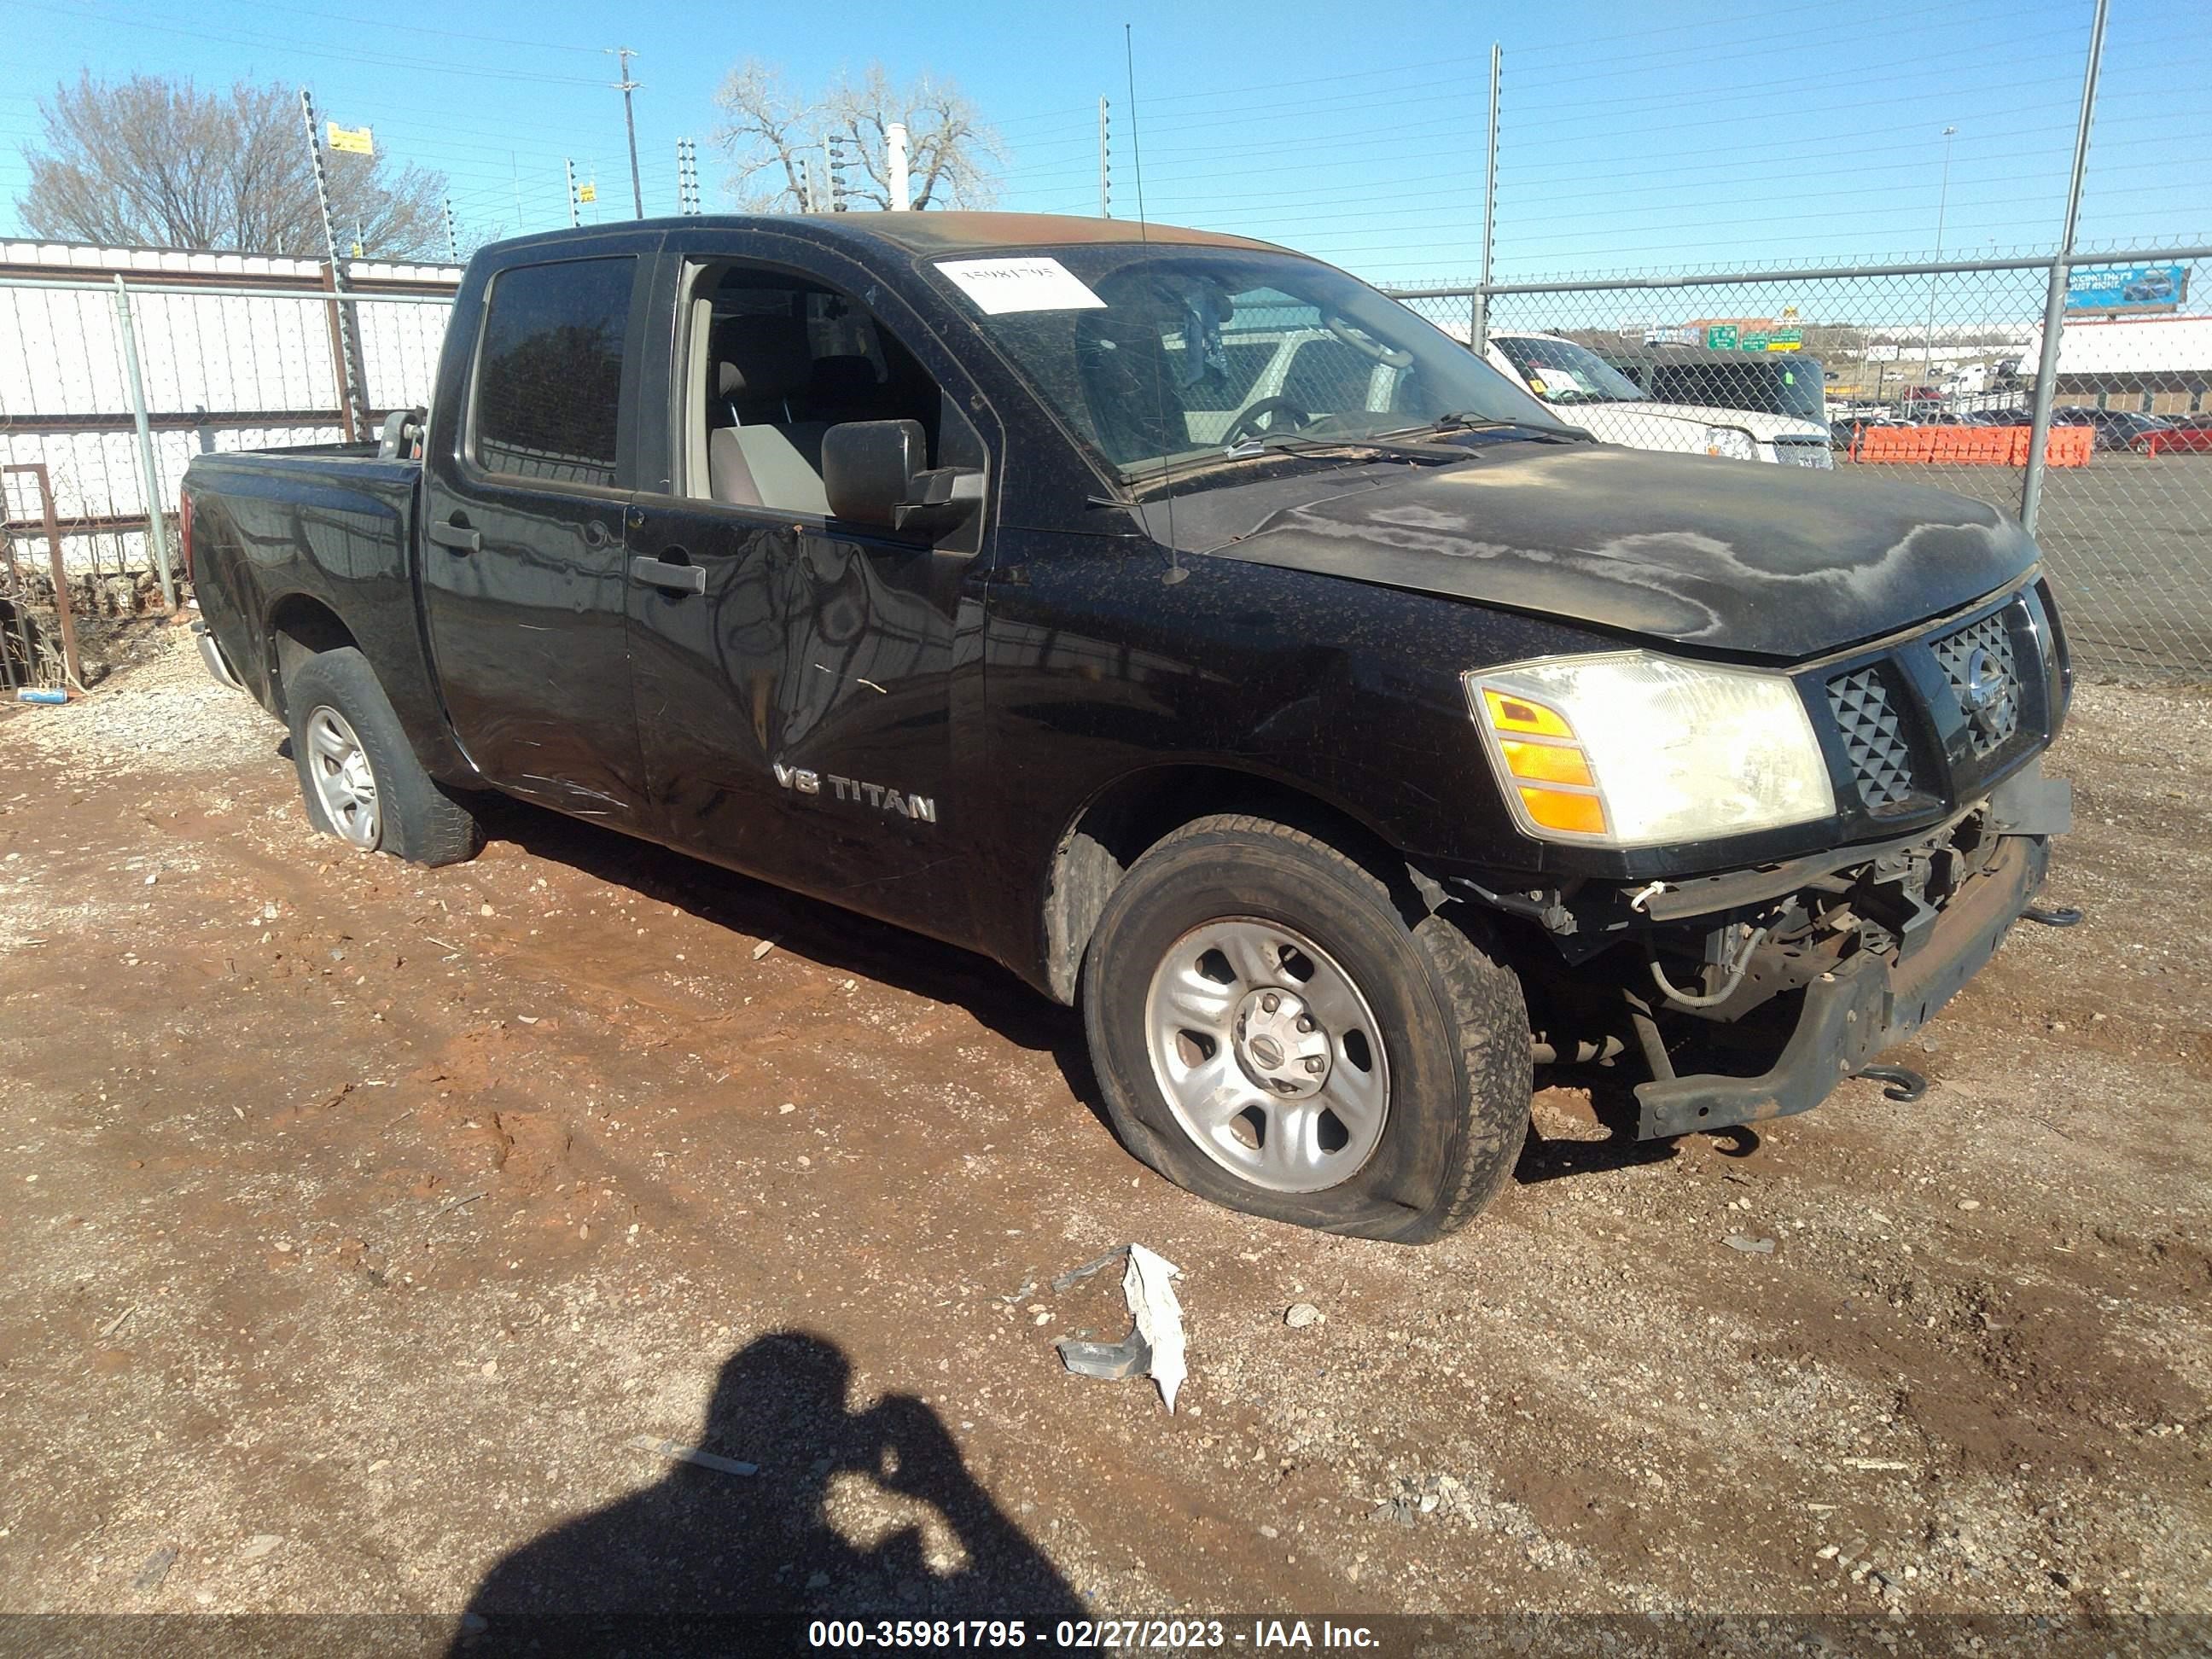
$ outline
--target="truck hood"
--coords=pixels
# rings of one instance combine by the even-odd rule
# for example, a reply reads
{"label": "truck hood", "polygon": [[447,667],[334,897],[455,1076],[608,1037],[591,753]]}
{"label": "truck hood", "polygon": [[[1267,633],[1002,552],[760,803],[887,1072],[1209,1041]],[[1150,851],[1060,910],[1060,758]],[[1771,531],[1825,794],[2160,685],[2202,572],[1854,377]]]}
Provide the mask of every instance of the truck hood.
{"label": "truck hood", "polygon": [[[2009,514],[1962,496],[1881,478],[1585,444],[1490,443],[1469,461],[1423,472],[1384,466],[1206,491],[1176,502],[1184,550],[1455,598],[1717,651],[1793,661],[1876,637],[1960,607],[2027,573],[2039,557],[2033,540]],[[1156,534],[1165,529],[1160,501],[1144,513]]]}

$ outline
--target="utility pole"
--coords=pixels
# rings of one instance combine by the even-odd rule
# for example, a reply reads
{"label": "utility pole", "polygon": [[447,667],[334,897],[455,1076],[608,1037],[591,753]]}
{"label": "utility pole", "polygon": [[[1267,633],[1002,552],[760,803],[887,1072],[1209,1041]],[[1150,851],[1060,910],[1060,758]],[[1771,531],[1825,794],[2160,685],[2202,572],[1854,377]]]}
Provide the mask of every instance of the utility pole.
{"label": "utility pole", "polygon": [[1502,73],[1502,45],[1493,42],[1491,64],[1488,131],[1479,286],[1470,316],[1471,346],[1479,357],[1486,350],[1489,293],[1492,273]]}
{"label": "utility pole", "polygon": [[817,196],[810,157],[799,155],[795,160],[799,211],[810,213],[817,210]]}
{"label": "utility pole", "polygon": [[311,94],[302,86],[301,101],[305,134],[308,143],[320,223],[323,232],[334,304],[338,362],[334,367],[340,390],[345,434],[349,441],[368,428],[368,411],[357,374],[352,307],[348,301],[345,264],[340,259],[336,228],[332,216],[321,139]]}
{"label": "utility pole", "polygon": [[884,129],[887,181],[891,210],[904,211],[910,210],[910,184],[908,165],[908,131],[902,123],[890,123]]}
{"label": "utility pole", "polygon": [[[1934,256],[1936,264],[1942,261],[1945,218],[1948,204],[1948,181],[1956,126],[1947,125],[1941,136],[1945,140]],[[1932,383],[1933,326],[1940,273],[1931,273],[1929,307],[1923,347],[1923,383]]]}
{"label": "utility pole", "polygon": [[828,165],[830,210],[834,212],[848,212],[846,178],[846,161],[843,141],[840,136],[834,135],[825,140]]}
{"label": "utility pole", "polygon": [[1110,219],[1110,144],[1109,99],[1102,95],[1098,101],[1097,132],[1098,189],[1099,216]]}
{"label": "utility pole", "polygon": [[2107,16],[2107,0],[2097,0],[2085,70],[2069,185],[2059,250],[2051,264],[2033,404],[2030,448],[2023,483],[2021,524],[2031,535],[2035,532],[2039,509],[2066,297],[2076,234]]}
{"label": "utility pole", "polygon": [[567,180],[570,222],[572,228],[579,227],[580,222],[580,206],[574,171],[572,159],[563,158]]}
{"label": "utility pole", "polygon": [[443,219],[448,248],[449,262],[458,265],[460,262],[455,220],[450,198],[447,197],[443,204]]}
{"label": "utility pole", "polygon": [[634,49],[625,46],[609,49],[618,56],[620,77],[617,85],[623,94],[630,167],[633,183],[634,217],[643,218],[641,185],[635,125],[632,94],[639,86],[629,76],[628,67],[630,58],[637,55]]}

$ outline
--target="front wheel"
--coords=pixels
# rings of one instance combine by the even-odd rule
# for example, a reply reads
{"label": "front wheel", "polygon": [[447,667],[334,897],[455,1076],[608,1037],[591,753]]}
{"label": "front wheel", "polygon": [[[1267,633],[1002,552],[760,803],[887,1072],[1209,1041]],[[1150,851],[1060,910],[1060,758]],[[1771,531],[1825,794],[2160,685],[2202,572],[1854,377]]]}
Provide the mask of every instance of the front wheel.
{"label": "front wheel", "polygon": [[1219,816],[1188,824],[1146,854],[1111,895],[1085,956],[1081,1000],[1094,1065],[1115,1128],[1136,1156],[1187,1189],[1237,1209],[1327,1231],[1418,1243],[1468,1222],[1507,1183],[1527,1132],[1532,1071],[1526,1009],[1516,977],[1450,922],[1431,915],[1409,923],[1382,880],[1329,844],[1277,822]]}

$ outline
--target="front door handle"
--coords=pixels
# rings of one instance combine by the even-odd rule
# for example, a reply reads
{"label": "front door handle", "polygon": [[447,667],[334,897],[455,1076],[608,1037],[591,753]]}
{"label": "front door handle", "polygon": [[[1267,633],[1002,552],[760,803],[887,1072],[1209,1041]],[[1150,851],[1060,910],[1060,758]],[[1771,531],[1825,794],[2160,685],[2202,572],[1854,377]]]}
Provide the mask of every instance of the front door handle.
{"label": "front door handle", "polygon": [[702,594],[706,589],[706,572],[703,567],[689,564],[668,563],[649,556],[639,556],[630,559],[631,575],[641,581],[672,592]]}
{"label": "front door handle", "polygon": [[434,544],[461,553],[475,553],[482,549],[481,532],[454,522],[441,523],[434,522],[427,527],[427,537]]}

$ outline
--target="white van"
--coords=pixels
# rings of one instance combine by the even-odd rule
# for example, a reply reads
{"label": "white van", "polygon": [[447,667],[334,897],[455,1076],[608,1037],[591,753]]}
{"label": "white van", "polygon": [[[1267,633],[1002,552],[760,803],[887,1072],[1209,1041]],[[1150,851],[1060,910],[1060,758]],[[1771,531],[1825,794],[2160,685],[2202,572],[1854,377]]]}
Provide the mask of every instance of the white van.
{"label": "white van", "polygon": [[1484,356],[1491,365],[1602,441],[1648,450],[1693,453],[1825,469],[1834,466],[1829,432],[1814,421],[1741,409],[1657,402],[1589,349],[1564,337],[1543,333],[1492,331]]}

